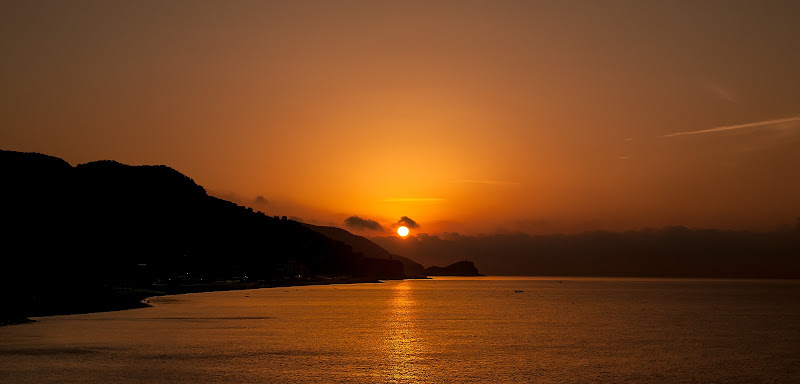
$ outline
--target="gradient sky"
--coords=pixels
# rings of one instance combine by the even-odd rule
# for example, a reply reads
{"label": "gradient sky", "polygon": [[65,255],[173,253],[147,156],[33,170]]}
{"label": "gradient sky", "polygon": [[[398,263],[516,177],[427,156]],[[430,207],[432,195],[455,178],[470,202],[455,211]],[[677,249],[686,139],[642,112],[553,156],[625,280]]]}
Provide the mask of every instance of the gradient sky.
{"label": "gradient sky", "polygon": [[312,223],[341,225],[351,215],[377,221],[389,229],[403,215],[420,223],[418,231],[476,233],[514,232],[545,233],[684,225],[698,227],[765,229],[792,223],[800,214],[800,6],[798,1],[185,1],[22,1],[0,2],[0,149],[47,153],[75,164],[109,158],[130,164],[167,164],[191,177],[213,194],[276,215],[295,216]]}

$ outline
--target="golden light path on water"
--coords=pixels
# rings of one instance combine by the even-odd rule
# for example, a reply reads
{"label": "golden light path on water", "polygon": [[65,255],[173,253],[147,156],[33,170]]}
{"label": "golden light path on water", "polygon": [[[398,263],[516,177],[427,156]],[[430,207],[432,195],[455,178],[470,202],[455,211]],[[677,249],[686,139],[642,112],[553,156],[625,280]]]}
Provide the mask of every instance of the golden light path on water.
{"label": "golden light path on water", "polygon": [[393,286],[393,298],[391,302],[391,312],[386,325],[387,334],[386,341],[386,349],[388,354],[387,379],[391,382],[416,383],[426,380],[425,364],[421,364],[423,343],[418,334],[418,330],[416,326],[417,316],[413,288],[409,281],[403,281]]}

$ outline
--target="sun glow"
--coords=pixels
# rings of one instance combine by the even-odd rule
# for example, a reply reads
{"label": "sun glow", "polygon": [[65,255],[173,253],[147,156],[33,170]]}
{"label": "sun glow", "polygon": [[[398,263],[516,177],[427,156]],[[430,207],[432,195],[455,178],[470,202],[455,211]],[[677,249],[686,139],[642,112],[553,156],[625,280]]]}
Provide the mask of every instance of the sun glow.
{"label": "sun glow", "polygon": [[398,235],[399,235],[402,237],[404,237],[408,235],[409,233],[409,229],[405,226],[400,226],[397,231]]}

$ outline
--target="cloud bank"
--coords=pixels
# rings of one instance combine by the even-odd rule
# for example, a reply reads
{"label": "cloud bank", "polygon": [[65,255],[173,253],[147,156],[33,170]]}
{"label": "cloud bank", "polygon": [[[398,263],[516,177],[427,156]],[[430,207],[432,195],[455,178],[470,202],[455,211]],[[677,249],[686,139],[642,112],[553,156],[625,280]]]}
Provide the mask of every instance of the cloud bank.
{"label": "cloud bank", "polygon": [[406,216],[404,216],[400,218],[400,220],[396,223],[399,225],[403,225],[409,228],[416,229],[414,228],[419,228],[419,226],[415,221],[410,218]]}
{"label": "cloud bank", "polygon": [[676,227],[620,232],[595,231],[568,235],[531,235],[520,233],[468,236],[455,234],[433,235],[422,233],[403,239],[393,236],[374,237],[369,238],[393,254],[401,254],[427,266],[443,266],[467,259],[474,262],[480,272],[487,275],[534,276],[599,276],[668,277],[800,278],[800,243],[793,240],[800,234],[800,224],[793,228],[789,227],[771,232],[756,232]]}
{"label": "cloud bank", "polygon": [[381,224],[376,221],[368,219],[364,219],[354,215],[344,220],[345,225],[350,228],[372,230],[379,231],[383,231],[384,229]]}

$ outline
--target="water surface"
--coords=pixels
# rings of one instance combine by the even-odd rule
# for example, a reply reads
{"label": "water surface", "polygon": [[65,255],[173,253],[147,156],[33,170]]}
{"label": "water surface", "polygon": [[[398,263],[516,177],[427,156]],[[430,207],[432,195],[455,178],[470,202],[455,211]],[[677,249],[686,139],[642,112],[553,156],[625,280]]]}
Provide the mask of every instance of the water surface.
{"label": "water surface", "polygon": [[0,383],[52,383],[228,382],[247,383],[342,382],[361,383],[384,382],[526,382],[549,383],[588,382],[628,383],[721,382],[729,383],[796,382],[800,376],[800,281],[661,279],[576,279],[483,277],[396,281],[374,284],[293,287],[166,296],[150,299],[154,307],[114,312],[39,318],[37,323],[0,327]]}

